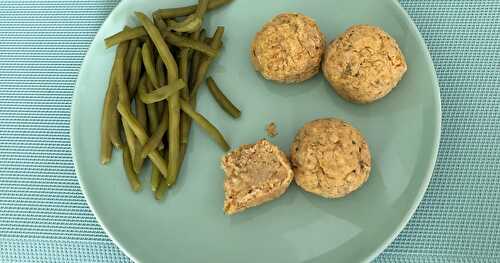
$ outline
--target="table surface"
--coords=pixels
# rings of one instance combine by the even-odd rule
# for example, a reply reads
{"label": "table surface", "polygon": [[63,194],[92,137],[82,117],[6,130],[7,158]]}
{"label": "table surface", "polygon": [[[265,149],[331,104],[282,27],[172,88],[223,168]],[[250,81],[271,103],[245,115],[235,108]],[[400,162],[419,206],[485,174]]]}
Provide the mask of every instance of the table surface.
{"label": "table surface", "polygon": [[[72,162],[69,134],[71,99],[80,65],[93,38],[105,18],[117,4],[119,0],[1,0],[0,5],[0,262],[129,262],[128,258],[112,243],[96,221],[81,192]],[[500,262],[500,0],[463,1],[459,0],[400,0],[403,6],[414,20],[426,41],[435,65],[440,84],[443,111],[441,144],[435,170],[427,192],[417,211],[401,234],[375,261],[380,262],[470,262]]]}

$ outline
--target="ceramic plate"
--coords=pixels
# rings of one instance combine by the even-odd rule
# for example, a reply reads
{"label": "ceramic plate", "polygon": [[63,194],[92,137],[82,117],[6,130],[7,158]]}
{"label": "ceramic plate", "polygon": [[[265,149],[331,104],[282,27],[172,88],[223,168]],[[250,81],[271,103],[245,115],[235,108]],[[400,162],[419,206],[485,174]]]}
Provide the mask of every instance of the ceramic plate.
{"label": "ceramic plate", "polygon": [[[196,125],[192,131],[186,160],[176,185],[162,202],[155,201],[149,189],[149,176],[143,176],[144,187],[141,193],[132,193],[122,169],[121,154],[115,152],[112,162],[106,166],[99,165],[99,132],[102,104],[115,51],[104,47],[104,38],[119,31],[125,24],[137,25],[133,12],[138,10],[148,13],[155,9],[185,5],[179,0],[123,0],[103,24],[95,38],[82,65],[73,100],[71,131],[72,146],[76,170],[84,194],[97,219],[111,238],[129,257],[138,262],[356,262],[371,260],[384,249],[404,227],[423,196],[432,173],[439,143],[441,115],[439,89],[431,59],[421,36],[412,21],[395,0],[320,0],[256,1],[236,0],[231,5],[209,13],[205,27],[213,31],[217,25],[225,25],[224,50],[211,68],[211,75],[243,113],[239,120],[231,119],[217,106],[206,88],[200,91],[198,109],[224,133],[233,147],[246,143],[252,143],[265,136],[265,125],[273,120],[278,125],[279,135],[271,140],[287,152],[297,130],[306,122],[320,117],[337,117],[350,122],[362,132],[369,143],[373,158],[372,172],[367,184],[348,197],[331,201],[305,192],[293,184],[280,199],[234,216],[223,215],[223,174],[218,162],[223,152]],[[266,81],[254,71],[249,59],[249,46],[254,35],[264,23],[278,13],[291,11],[303,13],[315,19],[330,41],[352,24],[366,23],[380,26],[396,39],[407,59],[408,71],[398,86],[384,99],[369,105],[355,105],[338,98],[321,74],[303,83],[285,86]]]}

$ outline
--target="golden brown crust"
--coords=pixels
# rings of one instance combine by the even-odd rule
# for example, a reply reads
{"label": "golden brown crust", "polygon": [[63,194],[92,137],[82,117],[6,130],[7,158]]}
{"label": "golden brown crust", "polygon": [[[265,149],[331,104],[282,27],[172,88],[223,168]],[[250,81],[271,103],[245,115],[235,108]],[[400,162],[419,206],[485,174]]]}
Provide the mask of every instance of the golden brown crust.
{"label": "golden brown crust", "polygon": [[276,124],[273,122],[271,122],[266,125],[266,132],[268,136],[273,137],[274,137],[278,135],[278,132]]}
{"label": "golden brown crust", "polygon": [[320,119],[307,123],[298,133],[291,147],[291,160],[295,176],[295,181],[300,187],[309,192],[314,193],[327,198],[336,198],[344,196],[359,188],[368,179],[371,168],[371,157],[367,143],[359,131],[346,122],[332,118],[327,119]]}
{"label": "golden brown crust", "polygon": [[369,103],[377,100],[388,94],[397,84],[405,73],[407,69],[405,58],[395,40],[380,28],[368,25],[356,25],[349,28],[340,36],[329,44],[325,53],[322,69],[325,76],[334,90],[342,97],[347,100],[356,103]]}
{"label": "golden brown crust", "polygon": [[321,61],[325,46],[325,37],[314,20],[302,14],[296,13],[285,13],[276,16],[269,22],[264,25],[261,31],[257,33],[252,43],[251,50],[251,60],[256,70],[260,72],[264,78],[284,83],[291,83],[300,82],[310,78],[319,72]]}
{"label": "golden brown crust", "polygon": [[261,204],[274,199],[282,195],[288,187],[293,178],[293,172],[286,156],[278,147],[265,140],[261,140],[251,146],[250,144],[242,145],[237,149],[227,154],[222,158],[221,165],[225,173],[224,186],[225,195],[224,206],[224,210],[226,214],[230,215]]}

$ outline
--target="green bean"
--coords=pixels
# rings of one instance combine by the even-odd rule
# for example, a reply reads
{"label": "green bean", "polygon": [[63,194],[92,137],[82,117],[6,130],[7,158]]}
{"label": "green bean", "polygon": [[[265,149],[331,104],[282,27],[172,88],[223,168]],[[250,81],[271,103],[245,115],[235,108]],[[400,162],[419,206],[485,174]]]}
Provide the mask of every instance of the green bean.
{"label": "green bean", "polygon": [[218,26],[214,34],[211,39],[210,44],[211,47],[215,49],[219,49],[221,47],[222,43],[222,39],[224,32],[224,27],[222,26]]}
{"label": "green bean", "polygon": [[[192,54],[192,49],[188,48],[182,48],[179,54],[179,76],[186,84],[186,86],[189,82],[189,64],[190,58]],[[188,88],[181,90],[181,94],[184,99],[188,99],[189,97],[189,90]]]}
{"label": "green bean", "polygon": [[[126,74],[124,73],[126,65],[125,63],[129,48],[129,42],[123,42],[118,46],[117,53],[117,59],[116,76],[115,74],[117,84],[119,91],[119,100],[125,102],[130,103],[130,98],[128,92],[127,84],[125,82]],[[122,120],[123,127],[126,141],[130,152],[132,156],[135,156],[138,146],[137,140],[135,136],[130,128],[127,123]]]}
{"label": "green bean", "polygon": [[[187,113],[182,112],[181,117],[181,162],[180,166],[183,161],[185,152],[189,138],[190,128],[191,130],[192,120],[185,114]],[[192,88],[196,73],[198,70],[199,61],[202,54],[196,50],[192,56],[190,70],[192,75],[191,77],[188,71],[187,75],[190,77],[188,79],[190,83],[189,87]],[[191,38],[195,40],[199,40],[204,43],[206,33],[205,28],[201,30],[196,32],[191,35]],[[187,94],[183,94],[183,98],[187,101],[189,101],[189,90],[187,89],[181,90]]]}
{"label": "green bean", "polygon": [[109,134],[109,128],[111,113],[108,109],[110,108],[111,92],[110,88],[106,93],[105,101],[104,103],[101,121],[101,128],[100,132],[101,136],[100,153],[100,160],[101,164],[107,164],[111,159],[112,155],[113,145],[111,142]]}
{"label": "green bean", "polygon": [[[191,33],[197,31],[201,28],[201,24],[203,23],[203,15],[201,15],[197,12],[193,12],[195,13],[189,15],[181,21],[179,21],[179,22],[174,19],[169,20],[168,23],[168,29],[171,30],[182,33],[187,32]],[[206,4],[206,0],[202,0],[205,2]],[[202,5],[198,5],[199,8]],[[206,6],[205,4],[205,8],[206,10]]]}
{"label": "green bean", "polygon": [[189,134],[191,127],[192,123],[192,119],[184,112],[181,111],[181,139],[180,152],[179,163],[179,167],[183,167],[182,166],[184,160],[188,145],[189,138]]}
{"label": "green bean", "polygon": [[155,193],[158,188],[161,179],[161,175],[157,167],[153,165],[151,173],[151,188],[153,193]]}
{"label": "green bean", "polygon": [[131,63],[130,69],[129,82],[128,80],[129,96],[134,97],[136,93],[141,73],[142,63],[141,49],[140,47],[136,47],[134,54],[134,56]]}
{"label": "green bean", "polygon": [[[169,177],[165,177],[161,178],[156,192],[155,193],[155,199],[157,200],[161,200],[167,191],[170,186],[168,183],[167,178]],[[168,163],[169,160],[168,157],[169,151],[168,147],[166,147],[165,152],[165,157]]]}
{"label": "green bean", "polygon": [[194,13],[189,15],[182,21],[178,22],[174,19],[168,20],[168,30],[172,30],[178,32],[194,32],[198,31],[201,27],[203,22],[203,17],[207,9],[208,5],[208,0],[200,0],[198,4]]}
{"label": "green bean", "polygon": [[177,35],[174,33],[169,31],[165,31],[163,32],[162,32],[165,39],[169,44],[183,48],[191,48],[195,50],[199,51],[211,57],[215,57],[217,55],[218,51],[218,50],[212,47],[211,47],[203,42],[194,40],[187,37]]}
{"label": "green bean", "polygon": [[[124,129],[127,133],[127,127],[130,127],[130,129],[135,136],[140,142],[141,145],[144,145],[147,141],[148,137],[144,129],[133,115],[130,108],[130,101],[127,87],[125,82],[123,69],[124,71],[124,60],[128,46],[128,42],[123,42],[118,46],[117,53],[117,60],[116,75],[119,92],[119,102],[117,108],[120,113],[122,117],[122,121],[124,125]],[[159,168],[161,173],[165,175],[167,174],[168,167],[158,151],[153,151],[148,155],[155,165]],[[131,145],[135,146],[135,144],[128,144]],[[135,151],[133,155],[135,157]]]}
{"label": "green bean", "polygon": [[168,102],[166,101],[160,101],[156,103],[155,104],[157,108],[158,117],[159,116],[161,116],[165,110],[166,109],[168,108],[166,104]]}
{"label": "green bean", "polygon": [[[121,121],[127,142],[123,147],[124,166],[132,188],[137,191],[141,188],[138,174],[147,155],[154,165],[151,174],[151,188],[156,199],[161,199],[170,186],[175,184],[178,174],[186,153],[190,127],[193,120],[222,148],[226,151],[230,148],[223,136],[207,119],[197,112],[190,103],[192,99],[196,100],[197,91],[205,80],[209,64],[214,60],[222,46],[222,36],[225,28],[219,27],[209,43],[199,40],[201,24],[206,11],[231,2],[231,0],[199,0],[198,5],[154,12],[152,19],[140,12],[134,12],[142,27],[127,28],[105,39],[106,48],[118,44],[117,55],[117,65],[110,76],[112,89],[108,89],[107,94],[115,91],[115,107],[111,107],[107,116]],[[101,143],[106,146],[101,149],[101,162],[108,162],[111,157],[113,140],[109,132],[101,127],[104,138]],[[236,109],[217,87],[211,77],[208,82],[216,86],[210,89],[217,101],[227,111]],[[187,17],[181,21],[166,21],[163,19],[173,18],[182,13]],[[113,97],[106,95],[105,103],[113,102]],[[119,137],[120,128],[117,121],[116,128]],[[131,110],[135,105],[135,115]],[[182,34],[185,31],[193,34]],[[106,127],[114,125],[110,122]],[[168,129],[168,137],[164,136]],[[135,98],[135,104],[130,98]],[[144,128],[149,126],[149,132]],[[159,150],[163,150],[165,154],[160,153]],[[228,105],[233,106],[230,110]]]}
{"label": "green bean", "polygon": [[[164,86],[167,84],[166,75],[166,71],[165,66],[163,62],[160,57],[158,57],[156,63],[156,67],[157,77],[159,81],[160,87]],[[163,101],[157,103],[157,111],[159,115],[161,115],[166,107],[165,108],[165,104]]]}
{"label": "green bean", "polygon": [[[188,48],[182,48],[178,55],[179,65],[179,76],[186,84],[189,83],[189,64],[190,56],[192,53],[192,49]],[[183,96],[189,96],[189,92],[187,88],[185,93],[184,90],[181,92]]]}
{"label": "green bean", "polygon": [[[132,67],[136,67],[137,68],[141,64],[136,61],[135,60],[136,65],[131,65],[134,63],[134,59],[138,59],[136,57],[136,50],[139,46],[140,42],[139,39],[134,39],[130,41],[129,40],[129,45],[127,51],[124,61],[124,79],[125,81],[129,80],[128,84],[126,81],[129,91],[129,98],[134,97],[133,93],[136,87],[132,86],[132,88],[129,84],[135,84],[130,82],[130,76],[132,68]],[[131,28],[127,26],[125,26],[124,30],[130,30]],[[138,76],[134,76],[137,77],[138,79]],[[135,81],[137,80],[132,80]]]}
{"label": "green bean", "polygon": [[153,17],[154,23],[158,28],[160,32],[164,32],[169,30],[167,25],[163,19],[159,16],[153,13]]}
{"label": "green bean", "polygon": [[138,177],[138,174],[132,169],[132,165],[131,154],[129,150],[128,145],[124,145],[122,151],[123,149],[123,162],[126,175],[129,183],[131,187],[134,192],[138,192],[141,188],[141,184]]}
{"label": "green bean", "polygon": [[[155,13],[165,19],[168,18],[172,18],[181,16],[185,16],[189,15],[193,13],[197,10],[197,5],[193,5],[189,6],[176,8],[162,9],[155,11]],[[212,10],[229,3],[233,1],[231,0],[212,0],[208,2],[207,10]]]}
{"label": "green bean", "polygon": [[146,128],[148,124],[147,115],[146,105],[140,100],[137,93],[135,96],[135,101],[136,115],[138,120],[142,127]]}
{"label": "green bean", "polygon": [[146,31],[141,27],[137,27],[130,29],[121,31],[105,39],[105,42],[106,48],[110,48],[110,47],[125,41],[127,41],[142,37],[146,35]]}
{"label": "green bean", "polygon": [[134,134],[130,127],[127,123],[122,120],[123,129],[124,131],[125,137],[127,144],[132,156],[135,156],[137,153],[138,146],[137,141],[137,139]]}
{"label": "green bean", "polygon": [[156,190],[155,194],[155,198],[156,200],[160,200],[163,199],[164,196],[170,186],[168,183],[167,179],[163,179],[159,184],[158,188]]}
{"label": "green bean", "polygon": [[[156,68],[157,78],[159,82],[160,87],[167,85],[167,77],[166,72],[165,65],[162,60],[158,55],[156,62]],[[156,103],[155,103],[157,110],[157,112],[158,116],[162,115],[164,111],[167,107],[166,106],[166,101],[160,101]],[[160,143],[160,149],[162,149],[163,145],[164,144]],[[148,91],[153,91],[153,89],[148,89]]]}
{"label": "green bean", "polygon": [[116,55],[115,79],[115,80],[118,87],[119,101],[122,102],[130,103],[130,100],[126,80],[127,77],[125,73],[126,62],[126,58],[129,48],[129,41],[125,41],[120,43],[117,48]]}
{"label": "green bean", "polygon": [[172,30],[178,32],[193,32],[199,29],[202,25],[203,20],[199,16],[195,14],[192,14],[182,21],[178,22],[174,20],[169,20],[168,23],[168,30]]}
{"label": "green bean", "polygon": [[125,29],[111,36],[104,39],[104,43],[107,49],[122,42],[141,38],[147,35],[146,30],[143,29],[145,28],[139,27],[133,27],[135,28]]}
{"label": "green bean", "polygon": [[180,164],[181,169],[182,168],[182,164],[184,160],[187,149],[187,143],[182,143],[180,149],[180,158],[179,156],[180,162],[179,160]]}
{"label": "green bean", "polygon": [[147,83],[149,81],[148,77],[146,73],[143,73],[139,81],[137,91],[136,96],[138,96],[142,93],[146,93],[148,92]]}
{"label": "green bean", "polygon": [[197,123],[201,128],[205,130],[205,131],[224,151],[228,151],[230,148],[228,144],[221,133],[217,129],[214,125],[213,125],[203,116],[195,111],[191,105],[186,101],[181,99],[180,101],[181,109],[193,119],[193,121]]}
{"label": "green bean", "polygon": [[[117,108],[120,113],[122,117],[129,125],[141,144],[144,145],[147,141],[148,137],[144,129],[133,115],[130,109],[130,105],[119,102]],[[159,154],[158,150],[154,150],[147,156],[152,160],[153,164],[157,166],[163,176],[166,176],[168,171],[168,167],[166,162],[164,158]]]}
{"label": "green bean", "polygon": [[[168,143],[168,138],[165,138],[165,143],[167,144],[165,148],[163,149],[164,151],[164,156],[167,161],[168,163],[169,161],[169,152],[170,150],[168,146],[169,142]],[[167,108],[166,110],[168,111],[168,107],[165,108]],[[164,177],[165,179],[168,177]],[[170,113],[169,116],[170,118]],[[170,121],[169,124],[170,126]]]}
{"label": "green bean", "polygon": [[[190,91],[194,85],[194,83],[196,80],[196,75],[198,71],[200,59],[202,55],[203,54],[198,51],[195,51],[192,57],[190,75],[191,75],[189,81],[190,79],[190,86],[189,84]],[[199,41],[204,43],[206,36],[206,31],[203,29],[202,29],[198,37]]]}
{"label": "green bean", "polygon": [[[119,94],[119,101],[130,103],[130,97],[126,81],[128,78],[130,72],[130,68],[135,51],[135,46],[136,48],[139,42],[135,38],[135,41],[129,41],[120,43],[117,48],[116,55],[118,57],[118,61],[116,69],[116,82],[118,86]],[[138,146],[137,139],[127,123],[122,120],[123,129],[127,143],[131,156],[135,156]],[[125,27],[125,30],[130,30],[130,27]]]}
{"label": "green bean", "polygon": [[212,77],[208,77],[207,81],[207,85],[210,92],[214,98],[221,108],[234,118],[238,118],[242,115],[241,114],[240,110],[230,101],[218,87],[215,81]]}
{"label": "green bean", "polygon": [[162,143],[162,139],[164,135],[168,128],[169,120],[169,116],[168,111],[164,111],[162,115],[162,118],[157,128],[152,134],[145,145],[143,147],[141,151],[141,157],[144,158],[153,150],[158,148],[158,146]]}
{"label": "green bean", "polygon": [[[181,111],[180,122],[180,131],[181,135],[180,143],[181,141],[180,150],[181,151],[180,156],[179,167],[181,167],[184,159],[185,150],[187,146],[191,124],[191,120],[185,113]],[[190,67],[189,63],[191,59],[193,53],[191,49],[184,48],[180,54],[180,75],[183,80],[187,83],[189,83],[189,73]],[[181,97],[186,100],[189,100],[189,90],[190,89],[186,88],[181,90]],[[193,33],[191,37],[193,39],[199,38],[200,31],[196,31],[198,32]]]}
{"label": "green bean", "polygon": [[[165,66],[163,62],[160,57],[158,57],[156,63],[156,67],[157,77],[159,81],[160,87],[165,86],[167,81],[166,78],[166,71]],[[157,111],[159,115],[161,115],[166,107],[164,102],[158,102],[157,105]]]}
{"label": "green bean", "polygon": [[166,85],[166,78],[165,67],[160,57],[157,57],[156,64],[156,73],[159,84],[160,87]]}
{"label": "green bean", "polygon": [[[205,58],[200,60],[200,62],[197,73],[196,78],[196,80],[191,91],[191,104],[194,105],[196,104],[196,99],[197,93],[200,87],[204,80],[208,70],[209,65],[212,63],[213,59],[209,57],[205,57]],[[210,45],[213,48],[220,48],[222,42],[221,40],[224,33],[224,27],[219,26],[213,36]]]}
{"label": "green bean", "polygon": [[[211,47],[203,42],[199,41],[195,41],[189,38],[177,35],[167,30],[159,31],[161,34],[169,44],[180,47],[185,47],[194,49],[212,57],[217,56],[218,50]],[[135,34],[142,36],[146,36],[147,34],[146,30],[142,26],[125,31],[121,31],[115,35],[121,36],[123,33],[124,37],[117,38],[114,42],[110,43],[111,46],[118,44],[121,42],[129,40],[127,37],[128,32],[131,31],[138,32]]]}
{"label": "green bean", "polygon": [[[174,183],[177,175],[179,162],[179,117],[180,113],[179,100],[179,94],[177,92],[172,95],[168,103],[169,117],[168,142],[169,140],[168,155],[169,163],[168,170],[168,174],[167,178],[172,178],[167,183]],[[168,83],[169,84],[173,83],[178,77],[178,69],[177,64],[167,45],[163,40],[160,32],[156,26],[142,13],[136,11],[136,15],[148,33],[148,34],[155,45],[161,58],[167,67]]]}
{"label": "green bean", "polygon": [[133,161],[132,159],[133,168],[136,173],[140,173],[140,171],[142,168],[144,164],[145,158],[142,158],[140,154],[141,149],[139,148],[135,155],[132,157]]}
{"label": "green bean", "polygon": [[[179,92],[175,92],[175,93],[171,95],[168,101],[169,122],[168,137],[168,141],[169,145],[168,150],[169,168],[169,172],[166,180],[169,186],[174,185],[179,169],[179,161],[180,139],[180,131],[179,127],[180,121],[180,115]],[[172,79],[169,74],[168,80],[170,85]]]}
{"label": "green bean", "polygon": [[[192,49],[188,48],[182,48],[179,55],[179,71],[180,77],[186,84],[189,83],[189,71],[190,67],[189,62],[192,55]],[[190,125],[190,119],[185,113],[181,112],[180,122],[181,124],[180,130],[181,134],[181,152],[187,143],[189,135]],[[189,100],[189,89],[187,87],[181,90],[181,97],[186,100]],[[196,32],[192,34],[191,39],[199,38],[200,31],[196,31]],[[179,167],[181,167],[183,158],[182,153],[181,155]]]}
{"label": "green bean", "polygon": [[133,168],[136,173],[140,173],[140,171],[142,168],[144,164],[145,158],[142,158],[140,154],[140,148],[139,148],[135,155],[132,158]]}
{"label": "green bean", "polygon": [[157,102],[162,101],[166,99],[180,90],[185,88],[186,86],[185,82],[181,79],[177,79],[172,83],[168,85],[166,85],[158,89],[152,91],[148,93],[142,93],[142,91],[139,95],[141,100],[146,104],[151,104]]}
{"label": "green bean", "polygon": [[[128,41],[119,44],[117,51],[117,62],[115,70],[116,70],[115,74],[116,82],[118,87],[119,99],[119,103],[123,103],[130,104],[130,99],[126,82],[125,81],[125,72],[124,74],[125,66],[125,61],[126,55],[128,51],[129,43]],[[132,156],[136,154],[137,144],[136,139],[132,131],[126,122],[122,118],[122,124],[124,129],[125,137],[129,149]]]}
{"label": "green bean", "polygon": [[180,130],[181,132],[181,147],[185,144],[187,144],[189,139],[189,134],[191,126],[191,119],[183,112],[181,112],[181,120],[180,118],[181,126]]}
{"label": "green bean", "polygon": [[[147,114],[146,109],[146,105],[139,99],[137,95],[136,94],[135,101],[136,113],[137,119],[138,121],[145,130],[147,130],[146,128],[148,124]],[[138,146],[135,154],[133,157],[133,167],[135,172],[139,173],[143,165],[144,160],[146,156],[142,157],[141,153],[143,147],[139,146]]]}
{"label": "green bean", "polygon": [[[161,118],[163,118],[163,113],[166,112],[168,113],[168,108],[164,102],[167,102],[165,101],[161,101],[153,104],[145,104],[148,105],[156,105],[156,116],[153,116],[152,123],[154,120],[153,128],[154,126],[155,132],[157,129],[161,122]],[[159,142],[158,148],[159,150],[163,149],[164,146],[162,141]],[[150,91],[154,91],[154,89],[150,83],[149,81],[148,89],[146,90]],[[154,109],[154,107],[151,107],[151,109]]]}
{"label": "green bean", "polygon": [[150,37],[157,49],[160,56],[167,67],[168,74],[176,77],[170,78],[169,76],[168,81],[172,81],[176,79],[178,74],[177,64],[174,58],[167,45],[164,41],[160,32],[150,19],[144,14],[140,12],[135,12],[136,17],[137,17]]}
{"label": "green bean", "polygon": [[[129,46],[126,57],[125,58],[125,66],[124,70],[125,78],[126,81],[129,77],[130,72],[134,56],[135,56],[135,52],[137,47],[139,47],[140,42],[138,39],[134,39],[129,42]],[[129,30],[131,29],[127,27],[128,31]]]}
{"label": "green bean", "polygon": [[[159,101],[161,102],[147,104],[145,103],[149,108],[151,112],[153,124],[154,129],[156,129],[156,125],[157,125],[159,121],[159,117],[163,111],[163,109],[161,109],[159,104],[164,102],[163,101]],[[148,93],[156,90],[153,85],[149,79],[147,79],[146,82],[146,89],[142,90],[140,94],[139,95],[139,99],[143,96]],[[148,110],[148,114],[150,113]]]}
{"label": "green bean", "polygon": [[[149,129],[152,133],[153,132],[157,129],[157,126],[159,121],[157,109],[155,105],[151,104],[146,104],[148,114],[149,124]],[[155,89],[153,88],[150,80],[146,78],[145,81],[146,82],[145,89],[144,89],[141,85],[138,93],[140,98],[142,96],[140,95],[144,93],[144,90],[146,93],[151,91]]]}
{"label": "green bean", "polygon": [[[105,164],[106,164],[110,161],[112,156],[113,146],[110,140],[108,132],[109,132],[109,129],[105,130],[102,127],[102,123],[101,126],[101,134],[100,153],[100,163],[104,165]],[[104,118],[104,116],[101,117]]]}
{"label": "green bean", "polygon": [[122,120],[122,123],[126,141],[129,149],[132,156],[134,156],[139,153],[138,152],[139,145],[138,144],[137,139],[134,134],[130,127],[127,123]]}
{"label": "green bean", "polygon": [[109,136],[112,143],[116,148],[121,148],[122,144],[123,144],[120,133],[121,133],[120,128],[120,116],[116,108],[118,101],[118,88],[116,82],[116,62],[117,58],[115,55],[115,61],[114,61],[109,81],[108,86],[108,90],[112,88],[110,96],[110,100],[109,105],[110,108],[106,109],[110,121],[102,120],[109,123]]}
{"label": "green bean", "polygon": [[[149,119],[149,127],[151,132],[151,136],[138,152],[138,154],[134,156],[133,164],[136,169],[142,167],[145,157],[153,150],[157,148],[161,150],[164,146],[162,142],[162,138],[168,126],[168,111],[164,112],[162,116],[162,119],[159,123],[158,118],[158,114],[155,105],[149,104],[146,107],[150,117]],[[140,90],[139,88],[138,97],[144,92],[144,82],[147,81],[146,79],[141,79]],[[154,89],[148,80],[149,88],[148,86],[145,90],[154,90]],[[145,147],[147,152],[143,154]],[[163,129],[163,131],[159,131],[159,129]],[[138,101],[142,102],[139,98]],[[167,114],[167,116],[163,115]],[[164,127],[160,127],[163,125]]]}
{"label": "green bean", "polygon": [[145,38],[146,40],[143,42],[148,43],[148,47],[149,47],[151,51],[152,57],[151,57],[153,62],[155,62],[156,57],[158,57],[158,53],[153,42],[152,41],[147,34]]}
{"label": "green bean", "polygon": [[178,92],[173,94],[168,102],[169,119],[168,140],[169,145],[168,150],[169,168],[169,172],[167,178],[167,182],[169,186],[173,185],[175,183],[179,168],[179,161],[180,139],[180,133],[179,129],[180,119],[180,109],[179,100],[180,100]]}
{"label": "green bean", "polygon": [[105,39],[105,44],[106,48],[109,48],[122,42],[126,41],[130,41],[136,39],[144,39],[147,34],[146,32],[142,26],[139,26],[128,29],[124,29]]}
{"label": "green bean", "polygon": [[118,148],[122,147],[121,146],[121,140],[118,128],[115,132],[112,128],[113,127],[112,122],[114,121],[118,124],[118,120],[113,118],[113,112],[116,112],[116,106],[118,98],[114,75],[114,73],[116,66],[116,56],[113,64],[109,80],[104,102],[101,121],[101,131],[100,158],[101,164],[106,164],[111,160],[112,152],[112,148],[114,144]]}
{"label": "green bean", "polygon": [[[212,37],[208,37],[207,39],[206,37],[206,43],[210,43],[213,39]],[[220,42],[219,50],[220,49],[224,47],[224,43],[222,42]]]}
{"label": "green bean", "polygon": [[[181,148],[186,144],[188,143],[190,130],[191,126],[191,120],[185,113],[181,111],[180,126],[181,137],[180,141],[181,145]],[[189,101],[189,97],[188,100],[186,101]]]}
{"label": "green bean", "polygon": [[198,5],[196,9],[195,14],[201,17],[203,17],[208,9],[209,0],[199,0],[198,3]]}
{"label": "green bean", "polygon": [[[121,148],[123,144],[122,139],[120,134],[121,132],[121,126],[120,128],[121,119],[120,115],[117,110],[116,111],[116,105],[111,114],[110,129],[109,135],[112,143],[116,148]],[[118,102],[118,94],[116,94],[116,102],[115,106]],[[115,84],[115,90],[117,90],[117,86]]]}
{"label": "green bean", "polygon": [[147,42],[145,42],[142,47],[142,54],[144,66],[148,77],[151,82],[156,89],[159,88],[159,82],[157,78],[155,65],[153,61],[153,55],[151,49],[151,48]]}

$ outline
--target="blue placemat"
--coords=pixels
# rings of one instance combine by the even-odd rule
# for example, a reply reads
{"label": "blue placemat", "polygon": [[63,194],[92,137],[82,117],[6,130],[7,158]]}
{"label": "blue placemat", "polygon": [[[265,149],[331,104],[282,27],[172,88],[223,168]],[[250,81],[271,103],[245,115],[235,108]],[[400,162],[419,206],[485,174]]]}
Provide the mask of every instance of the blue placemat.
{"label": "blue placemat", "polygon": [[[69,137],[71,98],[80,65],[88,47],[101,24],[119,0],[1,0],[0,5],[0,262],[129,262],[101,229],[85,202],[73,168]],[[432,55],[440,82],[443,108],[443,126],[441,146],[435,171],[424,200],[404,231],[376,261],[383,262],[500,262],[500,0],[467,1],[457,0],[402,0],[401,2],[423,34]]]}

